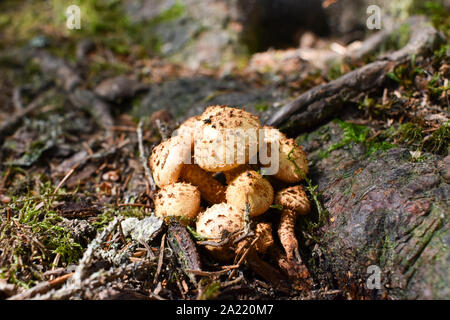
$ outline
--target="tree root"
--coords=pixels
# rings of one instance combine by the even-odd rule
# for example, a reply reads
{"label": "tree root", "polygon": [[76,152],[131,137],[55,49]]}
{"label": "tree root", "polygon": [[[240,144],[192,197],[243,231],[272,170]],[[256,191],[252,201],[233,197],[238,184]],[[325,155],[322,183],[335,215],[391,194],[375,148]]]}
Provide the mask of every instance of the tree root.
{"label": "tree root", "polygon": [[382,57],[378,60],[346,74],[339,78],[330,82],[316,87],[304,93],[291,102],[277,109],[266,122],[267,125],[278,127],[289,134],[296,134],[319,125],[341,110],[347,101],[357,97],[362,92],[366,92],[382,86],[385,82],[388,73],[399,64],[403,63],[409,59],[414,55],[418,56],[424,55],[435,48],[441,39],[440,34],[421,17],[412,17],[410,23],[412,35],[407,45],[401,49],[390,54]]}

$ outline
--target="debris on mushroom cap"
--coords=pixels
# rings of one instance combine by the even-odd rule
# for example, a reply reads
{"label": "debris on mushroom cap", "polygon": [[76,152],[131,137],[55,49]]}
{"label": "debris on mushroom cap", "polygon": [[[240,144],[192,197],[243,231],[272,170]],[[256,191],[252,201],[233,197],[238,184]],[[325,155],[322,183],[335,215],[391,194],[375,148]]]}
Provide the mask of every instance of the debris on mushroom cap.
{"label": "debris on mushroom cap", "polygon": [[[286,139],[284,140],[280,140],[279,153],[279,168],[278,172],[274,176],[278,179],[290,183],[294,183],[299,182],[305,178],[308,173],[308,165],[306,155],[302,147],[297,144],[294,139]],[[295,163],[294,165],[293,160]]]}
{"label": "debris on mushroom cap", "polygon": [[[258,131],[261,127],[258,117],[255,116],[243,110],[222,106],[209,106],[201,116],[202,128],[199,137],[196,141],[194,155],[197,164],[202,168],[207,171],[217,172],[230,170],[237,167],[241,164],[249,162],[257,153],[258,135]],[[234,139],[234,143],[226,143],[228,139]],[[242,157],[243,162],[240,163]]]}
{"label": "debris on mushroom cap", "polygon": [[309,213],[310,209],[310,202],[302,185],[298,185],[296,186],[289,187],[282,190],[278,191],[275,197],[275,203],[283,206],[283,209],[288,209],[296,212],[301,215],[305,215]]}
{"label": "debris on mushroom cap", "polygon": [[162,142],[154,148],[153,147],[152,153],[149,159],[149,165],[152,171],[155,182],[158,187],[162,187],[168,184],[173,183],[178,181],[184,163],[190,163],[191,149],[185,142],[184,138],[180,136],[176,136]]}
{"label": "debris on mushroom cap", "polygon": [[[214,205],[198,215],[196,225],[196,230],[198,234],[215,242],[219,242],[227,234],[231,234],[243,230],[244,226],[244,219],[242,211],[238,210],[230,204],[222,203]],[[232,259],[234,255],[233,251],[229,244],[219,246],[214,246],[210,245],[204,246],[216,259],[224,261]]]}
{"label": "debris on mushroom cap", "polygon": [[[280,131],[274,127],[264,126],[263,128],[264,140],[267,144],[267,151],[262,152],[267,152],[267,156],[271,157],[271,147],[270,145],[278,141],[279,147],[279,167],[277,173],[274,174],[274,177],[282,181],[290,183],[295,183],[301,181],[308,174],[308,168],[306,155],[302,147],[297,144],[294,139],[289,139]],[[297,164],[295,165],[292,161],[293,161]],[[270,164],[265,166],[270,166]]]}
{"label": "debris on mushroom cap", "polygon": [[174,183],[165,186],[157,193],[154,200],[155,206],[155,215],[161,217],[175,216],[189,219],[194,219],[200,211],[200,191],[194,186],[187,183]]}
{"label": "debris on mushroom cap", "polygon": [[225,202],[225,193],[226,187],[223,185],[212,176],[210,172],[205,171],[198,166],[194,164],[187,164],[183,166],[180,177],[182,181],[188,182],[196,186],[199,190],[202,196],[208,203],[212,204],[216,204],[220,203]]}
{"label": "debris on mushroom cap", "polygon": [[200,120],[200,116],[194,116],[187,119],[187,120],[182,123],[176,131],[176,135],[188,138],[190,138],[192,147],[194,146],[194,142],[196,139],[196,137],[199,133],[201,131],[203,122]]}
{"label": "debris on mushroom cap", "polygon": [[262,214],[268,210],[273,201],[274,195],[273,189],[270,183],[258,173],[255,171],[249,170],[251,171],[244,171],[234,178],[227,188],[226,195],[227,203],[231,204],[237,208],[245,211],[247,203],[250,207],[249,216],[257,216]]}
{"label": "debris on mushroom cap", "polygon": [[197,233],[206,238],[216,239],[220,240],[225,232],[232,233],[242,230],[244,226],[244,220],[243,213],[232,205],[225,203],[220,203],[212,206],[197,216],[196,229]]}

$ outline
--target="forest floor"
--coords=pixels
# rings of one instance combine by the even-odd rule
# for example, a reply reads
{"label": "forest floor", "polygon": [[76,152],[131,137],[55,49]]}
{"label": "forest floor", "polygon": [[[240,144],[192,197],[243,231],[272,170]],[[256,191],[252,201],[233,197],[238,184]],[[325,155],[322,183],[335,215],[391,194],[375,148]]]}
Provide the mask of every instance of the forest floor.
{"label": "forest floor", "polygon": [[[141,35],[146,31],[124,21],[116,10],[104,11],[97,24],[82,32],[69,35],[60,27],[62,22],[52,20],[32,4],[13,4],[9,1],[0,5],[0,232],[0,298],[87,299],[349,299],[353,295],[335,283],[317,278],[311,288],[302,288],[291,278],[289,287],[279,288],[257,276],[244,264],[224,266],[209,256],[202,246],[197,246],[204,269],[194,275],[188,272],[182,256],[194,254],[189,249],[179,249],[180,234],[191,236],[189,241],[195,241],[195,232],[178,230],[151,218],[154,192],[146,177],[142,159],[187,116],[198,114],[206,105],[219,104],[242,106],[266,120],[272,109],[285,105],[296,97],[319,85],[330,82],[406,45],[410,36],[407,27],[392,33],[384,44],[358,61],[337,60],[331,65],[326,63],[330,54],[342,58],[353,48],[335,43],[336,39],[313,38],[314,44],[308,47],[266,51],[239,58],[234,66],[191,68],[161,56],[158,39]],[[447,160],[450,140],[449,115],[450,48],[446,39],[430,53],[411,58],[388,72],[385,85],[355,96],[338,113],[328,116],[334,130],[339,130],[342,139],[336,140],[317,127],[293,133],[299,143],[315,151],[314,143],[328,146],[313,155],[322,162],[332,152],[354,144],[364,145],[367,157],[400,147],[410,152],[412,162],[420,162],[432,157]],[[324,196],[314,187],[319,181],[313,177],[309,195],[317,200],[315,214],[301,221],[298,233],[307,243],[303,245],[304,255],[310,255],[318,231],[328,217],[318,208]],[[448,35],[448,16],[433,12],[430,17],[445,39]],[[135,236],[143,220],[148,234]],[[130,230],[123,230],[122,219],[132,226]],[[177,12],[173,10],[159,19],[168,19]],[[167,113],[153,113],[162,108]]]}

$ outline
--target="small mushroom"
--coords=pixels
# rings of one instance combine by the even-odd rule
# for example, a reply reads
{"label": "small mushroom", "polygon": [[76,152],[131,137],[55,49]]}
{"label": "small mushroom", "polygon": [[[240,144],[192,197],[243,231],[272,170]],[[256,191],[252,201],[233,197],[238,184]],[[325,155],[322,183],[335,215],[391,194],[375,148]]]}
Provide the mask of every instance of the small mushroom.
{"label": "small mushroom", "polygon": [[[221,239],[229,234],[233,234],[244,229],[244,217],[242,212],[230,204],[224,203],[220,203],[212,206],[198,215],[196,223],[196,230],[198,234],[215,242],[220,242]],[[207,245],[206,248],[217,258],[221,260],[229,260],[234,256],[233,252],[229,245],[219,246],[215,246]]]}
{"label": "small mushroom", "polygon": [[243,110],[222,106],[209,106],[201,116],[202,125],[202,129],[199,133],[199,137],[196,141],[194,151],[195,162],[204,170],[214,172],[221,172],[230,170],[236,168],[241,164],[248,163],[250,159],[253,159],[257,153],[258,136],[261,125],[257,117]]}
{"label": "small mushroom", "polygon": [[[274,177],[284,182],[291,183],[295,183],[299,182],[305,178],[308,172],[308,166],[305,152],[304,152],[302,147],[298,145],[294,139],[289,139],[281,132],[276,128],[265,126],[264,128],[264,140],[269,145],[278,140],[279,146],[279,169],[274,175]],[[270,154],[270,146],[268,149]]]}
{"label": "small mushroom", "polygon": [[156,185],[160,188],[171,183],[177,182],[178,180],[184,163],[190,163],[191,149],[185,142],[184,138],[180,136],[176,136],[164,141],[152,149],[152,153],[149,159],[149,165],[152,171]]}
{"label": "small mushroom", "polygon": [[214,178],[210,172],[205,171],[198,166],[194,164],[185,164],[182,169],[180,177],[182,181],[188,182],[196,186],[199,190],[202,196],[208,203],[213,204],[217,204],[225,202],[225,193],[226,187]]}
{"label": "small mushroom", "polygon": [[163,218],[172,216],[177,217],[183,222],[190,221],[196,218],[200,209],[200,193],[196,187],[187,183],[173,183],[163,187],[156,195],[154,199],[156,216]]}
{"label": "small mushroom", "polygon": [[273,203],[274,193],[273,189],[270,183],[258,173],[255,171],[249,170],[251,171],[245,171],[236,176],[228,186],[226,192],[226,197],[227,203],[231,204],[235,207],[245,211],[247,205],[249,205],[249,214],[251,217],[260,215],[267,211],[272,203]]}
{"label": "small mushroom", "polygon": [[305,215],[309,213],[310,209],[310,202],[302,186],[298,185],[297,186],[289,187],[278,192],[275,197],[275,204],[281,205],[283,207],[278,231],[280,241],[286,253],[288,260],[291,260],[295,257],[300,262],[301,260],[298,248],[298,243],[295,234],[295,224],[298,215]]}

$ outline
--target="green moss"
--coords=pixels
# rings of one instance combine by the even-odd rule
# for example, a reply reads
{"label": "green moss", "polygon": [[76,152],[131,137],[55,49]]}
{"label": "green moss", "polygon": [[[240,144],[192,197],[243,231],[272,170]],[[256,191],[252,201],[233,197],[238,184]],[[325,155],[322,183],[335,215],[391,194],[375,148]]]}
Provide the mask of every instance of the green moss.
{"label": "green moss", "polygon": [[110,206],[104,209],[102,214],[98,215],[92,225],[94,227],[99,231],[103,230],[103,228],[107,226],[114,218],[118,216],[122,216],[128,218],[134,217],[135,218],[142,219],[149,215],[148,214],[143,207],[138,207],[128,206],[120,207]]}
{"label": "green moss", "polygon": [[423,138],[422,129],[413,123],[406,123],[401,125],[400,125],[396,133],[399,139],[399,142],[409,144],[418,145],[421,143]]}
{"label": "green moss", "polygon": [[409,24],[403,24],[391,34],[388,40],[384,46],[383,51],[393,50],[397,50],[404,47],[408,42],[411,36],[411,29]]}
{"label": "green moss", "polygon": [[216,298],[219,295],[221,286],[220,282],[216,281],[211,281],[206,278],[203,278],[200,284],[205,287],[203,290],[203,294],[201,295],[200,300],[207,300]]}
{"label": "green moss", "polygon": [[270,107],[271,106],[267,103],[265,102],[261,102],[257,104],[256,103],[255,109],[258,111],[263,112],[267,111]]}
{"label": "green moss", "polygon": [[2,250],[2,262],[0,269],[1,276],[11,282],[22,286],[28,287],[37,281],[42,279],[41,273],[51,268],[56,255],[60,256],[60,263],[64,266],[77,261],[81,256],[83,247],[74,241],[69,230],[59,225],[62,219],[53,208],[52,204],[54,199],[64,194],[64,190],[60,189],[55,195],[55,187],[49,182],[44,183],[40,182],[40,194],[36,196],[27,195],[18,197],[14,196],[9,207],[11,214],[9,223],[6,219],[4,214],[0,215],[0,242]]}
{"label": "green moss", "polygon": [[432,133],[430,140],[429,138],[423,142],[423,147],[424,149],[433,153],[445,155],[449,153],[448,152],[450,141],[450,133],[449,122],[448,122]]}
{"label": "green moss", "polygon": [[400,143],[405,144],[419,151],[425,151],[437,154],[441,154],[443,155],[447,154],[450,142],[450,135],[449,122],[447,122],[431,134],[427,136],[419,126],[413,123],[407,123],[400,125],[398,129],[392,134],[393,138],[398,140]]}
{"label": "green moss", "polygon": [[396,146],[385,141],[381,141],[377,139],[370,139],[369,136],[370,132],[370,128],[366,127],[367,126],[353,124],[336,119],[332,121],[336,123],[343,129],[343,138],[339,142],[334,144],[329,147],[327,151],[322,154],[322,157],[326,157],[333,151],[354,144],[363,144],[366,148],[366,155],[371,155],[376,152],[381,151],[383,152],[390,149]]}
{"label": "green moss", "polygon": [[310,234],[312,234],[314,230],[324,225],[324,224],[328,218],[329,214],[328,210],[324,208],[319,198],[321,195],[318,189],[319,186],[313,184],[311,179],[308,178],[306,174],[298,165],[292,157],[292,153],[295,151],[295,147],[288,153],[287,159],[295,166],[296,170],[295,169],[296,174],[301,175],[307,184],[306,189],[310,195],[314,203],[317,210],[317,217],[316,222],[313,221],[310,215],[300,217],[298,222],[302,225],[302,229],[306,230]]}
{"label": "green moss", "polygon": [[426,1],[415,10],[415,13],[423,14],[428,16],[435,27],[445,33],[448,38],[450,35],[450,9],[444,4],[444,0],[434,0],[432,1]]}

